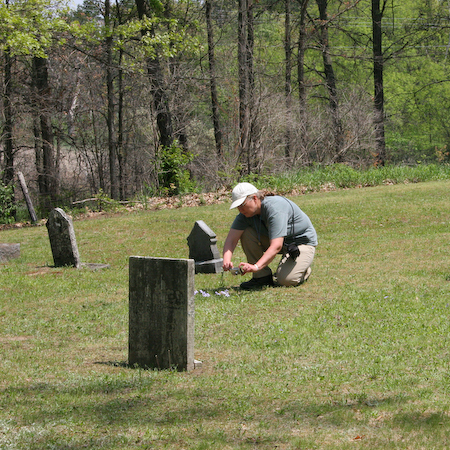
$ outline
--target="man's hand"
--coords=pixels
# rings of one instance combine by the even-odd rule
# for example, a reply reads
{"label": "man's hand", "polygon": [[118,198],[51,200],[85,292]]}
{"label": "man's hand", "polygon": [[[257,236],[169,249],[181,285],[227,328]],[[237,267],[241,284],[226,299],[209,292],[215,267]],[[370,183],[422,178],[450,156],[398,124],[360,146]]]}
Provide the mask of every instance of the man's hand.
{"label": "man's hand", "polygon": [[227,262],[224,261],[222,266],[224,271],[228,271],[232,269],[233,267],[233,265],[231,261]]}
{"label": "man's hand", "polygon": [[256,272],[259,270],[259,267],[255,264],[244,263],[240,263],[239,266],[243,273]]}

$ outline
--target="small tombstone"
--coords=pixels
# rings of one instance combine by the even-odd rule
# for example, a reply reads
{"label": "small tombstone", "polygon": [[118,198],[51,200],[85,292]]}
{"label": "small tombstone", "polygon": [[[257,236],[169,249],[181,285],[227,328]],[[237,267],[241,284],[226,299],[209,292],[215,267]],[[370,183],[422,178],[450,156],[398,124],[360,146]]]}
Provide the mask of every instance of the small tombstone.
{"label": "small tombstone", "polygon": [[194,260],[145,257],[131,256],[129,262],[129,364],[147,368],[162,369],[192,370],[197,363],[194,359],[194,315],[195,311],[194,298]]}
{"label": "small tombstone", "polygon": [[94,263],[81,263],[73,225],[71,218],[60,208],[55,208],[50,214],[46,224],[48,231],[54,263],[55,267],[60,267],[69,266],[77,268],[85,267],[94,271],[109,268],[110,264]]}
{"label": "small tombstone", "polygon": [[70,217],[60,208],[56,208],[50,212],[46,225],[48,230],[48,231],[54,263],[55,267],[70,266],[79,268],[81,264],[72,221]]}
{"label": "small tombstone", "polygon": [[200,220],[195,222],[195,224],[190,234],[187,239],[189,248],[189,258],[195,260],[195,273],[217,273],[222,272],[223,259],[220,256],[217,244],[216,234],[208,227],[204,221]]}
{"label": "small tombstone", "polygon": [[19,258],[20,256],[20,244],[16,243],[18,244],[0,244],[0,263],[10,261],[8,260]]}

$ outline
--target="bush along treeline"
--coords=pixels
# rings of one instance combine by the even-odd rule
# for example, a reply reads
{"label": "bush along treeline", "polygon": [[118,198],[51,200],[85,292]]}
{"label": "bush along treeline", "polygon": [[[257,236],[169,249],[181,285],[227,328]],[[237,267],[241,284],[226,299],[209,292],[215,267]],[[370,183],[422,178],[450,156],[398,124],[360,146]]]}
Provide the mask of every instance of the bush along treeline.
{"label": "bush along treeline", "polygon": [[[326,177],[327,172],[377,168],[363,173],[385,179],[383,167],[449,163],[447,112],[450,91],[448,72],[448,11],[444,2],[425,0],[302,0],[264,1],[242,0],[169,1],[149,0],[87,0],[72,10],[62,1],[38,0],[1,2],[0,41],[2,82],[0,168],[3,186],[13,188],[18,170],[26,175],[29,191],[41,216],[57,205],[69,207],[76,201],[99,193],[117,201],[141,196],[175,195],[196,191],[212,191],[250,176],[284,180],[304,174]],[[3,216],[14,215],[20,192],[1,193],[9,198]]]}
{"label": "bush along treeline", "polygon": [[[296,170],[275,175],[262,175],[252,174],[243,176],[240,180],[254,183],[261,189],[281,195],[295,195],[340,189],[370,187],[384,185],[416,183],[421,182],[450,180],[450,164],[423,164],[411,166],[387,165],[381,167],[355,168],[343,163],[337,163],[332,165],[313,165]],[[25,222],[29,221],[29,213],[22,201],[17,209],[14,200],[14,191],[11,186],[4,186],[0,181],[0,224],[10,224],[16,220]],[[88,199],[76,202],[66,208],[70,213],[77,216],[86,212],[86,207],[90,211],[104,211],[115,212],[126,211],[124,203],[110,198],[107,194],[101,191]],[[164,191],[163,196],[176,195],[173,199],[172,203],[182,208],[184,194],[196,192],[192,190],[177,194],[173,191]],[[131,203],[140,205],[144,208],[148,208],[148,195],[140,195]],[[197,196],[201,206],[203,197],[200,192]],[[217,199],[222,198],[223,192],[219,192]],[[194,203],[188,201],[188,204],[198,204]],[[157,198],[158,202],[164,199]],[[191,196],[186,197],[190,201]],[[176,186],[172,184],[172,189]]]}

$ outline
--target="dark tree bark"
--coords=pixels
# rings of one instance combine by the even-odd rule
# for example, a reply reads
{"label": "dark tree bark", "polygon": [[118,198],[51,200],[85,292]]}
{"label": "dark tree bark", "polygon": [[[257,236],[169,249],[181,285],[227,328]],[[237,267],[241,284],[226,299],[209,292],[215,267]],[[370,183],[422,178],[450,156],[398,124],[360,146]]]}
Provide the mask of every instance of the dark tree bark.
{"label": "dark tree bark", "polygon": [[41,205],[44,211],[47,212],[53,207],[58,194],[59,182],[57,175],[57,170],[54,152],[54,139],[50,113],[50,103],[51,91],[49,83],[48,70],[47,66],[48,62],[46,58],[33,57],[33,67],[34,105],[38,120],[37,128],[35,128],[35,135],[39,142],[35,148],[42,150],[42,157],[35,161],[41,163],[37,168],[41,180],[40,185]]}
{"label": "dark tree bark", "polygon": [[[159,141],[161,146],[167,148],[171,146],[174,140],[173,133],[172,119],[168,101],[164,87],[164,79],[159,59],[157,55],[155,57],[147,58],[146,64],[147,68],[147,73],[150,81],[151,91],[153,99],[153,106],[155,111],[159,135]],[[135,0],[139,18],[141,19],[145,16],[150,17],[148,6],[145,0]],[[141,32],[145,33],[153,30],[144,30]]]}
{"label": "dark tree bark", "polygon": [[259,103],[256,94],[254,67],[254,0],[247,0],[247,35],[246,58],[248,82],[248,104],[249,130],[250,128],[248,147],[248,173],[251,173],[254,169],[261,170],[263,159],[260,153],[261,135],[261,129],[258,115],[259,111]]}
{"label": "dark tree bark", "polygon": [[[12,67],[12,60],[8,48],[4,52],[4,90],[3,103],[4,113],[3,138],[4,160],[4,165],[2,177],[2,181],[5,186],[13,185],[15,172],[14,167],[14,156],[13,133],[13,113],[11,100],[12,96],[12,77],[11,73]],[[15,217],[16,212],[15,208],[12,207],[15,202],[14,192],[12,196],[9,200],[10,205],[7,206],[11,207]]]}
{"label": "dark tree bark", "polygon": [[292,119],[292,56],[291,31],[291,26],[290,22],[291,18],[291,0],[285,0],[285,37],[284,41],[285,57],[285,93],[287,117],[285,136],[285,158],[289,159],[291,155],[291,139],[292,131],[291,127]]}
{"label": "dark tree bark", "polygon": [[118,199],[118,191],[116,169],[116,148],[114,118],[115,120],[115,105],[114,82],[113,51],[113,38],[111,30],[111,9],[110,0],[105,0],[105,12],[104,16],[106,32],[107,33],[105,41],[106,63],[107,104],[107,117],[108,139],[109,170],[110,182],[110,194],[112,199]]}
{"label": "dark tree bark", "polygon": [[340,118],[339,104],[336,83],[336,79],[333,68],[329,47],[328,25],[329,21],[327,12],[328,0],[316,0],[319,10],[319,23],[318,27],[319,31],[319,37],[321,48],[324,70],[325,81],[328,92],[330,110],[332,121],[334,145],[334,154],[332,158],[332,162],[342,162],[343,158],[342,149],[344,140],[342,122]]}
{"label": "dark tree bark", "polygon": [[374,85],[374,116],[375,136],[376,154],[375,165],[384,165],[386,157],[385,133],[384,122],[384,95],[383,72],[384,61],[382,49],[382,31],[381,27],[382,19],[387,0],[383,0],[382,7],[379,0],[372,0],[372,20],[373,42],[373,63]]}
{"label": "dark tree bark", "polygon": [[[256,118],[256,108],[254,96],[255,87],[253,65],[254,33],[253,0],[239,0],[238,9],[238,44],[239,88],[239,154],[240,160],[244,163],[241,172],[249,174],[252,172],[252,151],[251,153],[252,142],[255,149],[258,145],[259,133]],[[256,160],[257,149],[255,150],[254,155]]]}
{"label": "dark tree bark", "polygon": [[14,158],[13,135],[13,114],[11,101],[12,91],[12,80],[11,76],[12,64],[12,59],[7,48],[4,53],[4,92],[3,101],[4,115],[3,136],[4,160],[3,183],[8,186],[14,182]]}
{"label": "dark tree bark", "polygon": [[121,200],[125,200],[127,195],[126,188],[126,175],[125,171],[126,163],[126,154],[124,146],[123,120],[124,102],[123,73],[121,66],[123,53],[120,49],[119,54],[118,88],[118,119],[117,152],[119,171],[119,194]]}
{"label": "dark tree bark", "polygon": [[[127,157],[126,150],[124,146],[124,131],[123,127],[124,115],[124,72],[122,66],[124,52],[122,48],[120,48],[118,54],[117,86],[118,92],[117,121],[117,149],[116,147],[118,166],[118,182],[119,196],[120,200],[125,200],[127,197],[127,190],[126,169]],[[119,24],[124,24],[127,20],[123,18],[122,11],[119,0],[116,0],[116,11]]]}
{"label": "dark tree bark", "polygon": [[211,14],[212,6],[212,0],[206,0],[205,7],[207,31],[208,43],[209,74],[210,82],[212,114],[217,155],[220,157],[223,152],[222,133],[220,125],[220,118],[218,97],[217,93],[216,74],[216,67],[214,49],[214,32]]}
{"label": "dark tree bark", "polygon": [[248,40],[247,23],[248,17],[247,13],[248,9],[248,4],[247,0],[239,0],[238,5],[238,61],[239,83],[239,157],[241,161],[245,161],[246,168],[245,173],[251,173],[250,160],[250,144],[249,140],[250,132],[249,88],[249,80],[247,59],[248,57],[247,50]]}
{"label": "dark tree bark", "polygon": [[300,143],[301,147],[301,151],[303,155],[307,155],[307,143],[308,139],[307,134],[307,100],[305,80],[305,75],[304,64],[307,38],[306,25],[306,13],[309,0],[298,0],[299,2],[300,15],[299,26],[298,48],[297,59],[297,73],[299,97],[299,117],[301,129]]}

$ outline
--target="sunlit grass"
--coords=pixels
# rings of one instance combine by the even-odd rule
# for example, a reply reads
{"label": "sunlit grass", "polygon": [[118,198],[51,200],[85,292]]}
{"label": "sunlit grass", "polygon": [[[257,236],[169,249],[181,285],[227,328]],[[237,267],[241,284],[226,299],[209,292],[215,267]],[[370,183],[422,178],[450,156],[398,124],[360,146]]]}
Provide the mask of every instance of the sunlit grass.
{"label": "sunlit grass", "polygon": [[189,373],[147,371],[128,368],[128,257],[134,255],[187,258],[189,253],[186,240],[196,220],[204,220],[217,235],[220,249],[235,213],[225,204],[167,211],[150,211],[73,221],[82,262],[109,263],[111,268],[97,272],[53,267],[46,227],[34,227],[0,232],[1,242],[21,242],[21,258],[0,266],[0,448],[11,449],[251,449],[355,449],[444,449],[449,447],[449,389],[450,357],[448,328],[450,311],[450,222],[449,181],[315,193],[293,198],[310,217],[318,230],[319,242],[312,277],[300,288],[271,288],[256,292],[240,292],[237,287],[242,278],[228,274],[196,275],[195,358],[204,362],[201,368]]}
{"label": "sunlit grass", "polygon": [[[267,187],[277,192],[286,193],[296,190],[302,192],[314,192],[324,190],[332,190],[338,188],[371,187],[375,186],[445,180],[450,180],[450,164],[434,164],[409,166],[403,165],[389,165],[378,167],[371,167],[358,169],[345,164],[316,165],[285,173],[274,176],[260,177],[261,182]],[[250,182],[256,177],[251,175]],[[257,182],[259,177],[255,178]]]}

